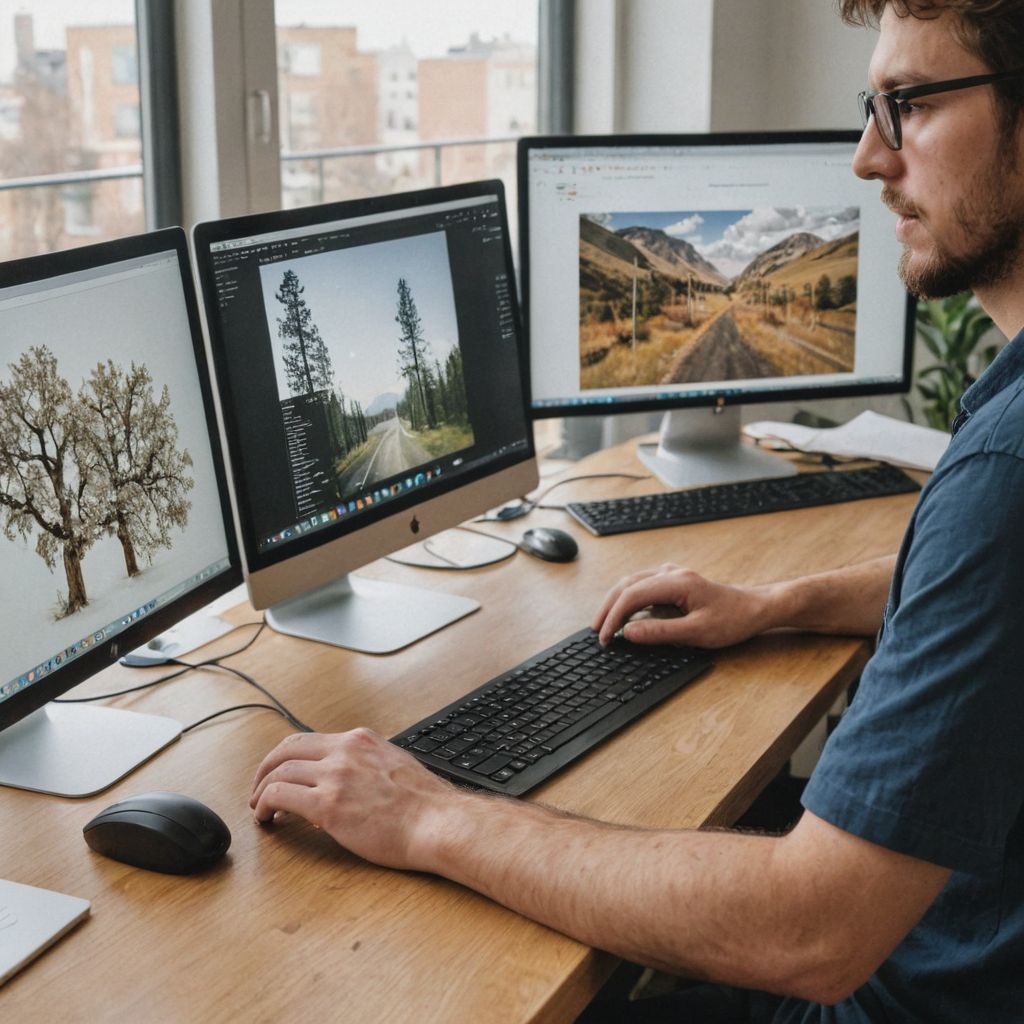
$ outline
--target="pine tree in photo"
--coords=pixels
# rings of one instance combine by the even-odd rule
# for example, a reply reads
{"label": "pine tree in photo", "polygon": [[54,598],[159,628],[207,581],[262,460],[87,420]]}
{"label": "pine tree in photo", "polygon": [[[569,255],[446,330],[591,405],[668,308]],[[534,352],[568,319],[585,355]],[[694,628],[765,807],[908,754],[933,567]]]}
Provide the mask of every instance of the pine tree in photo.
{"label": "pine tree in photo", "polygon": [[[429,389],[430,379],[430,355],[429,344],[424,337],[420,317],[410,288],[404,277],[398,280],[398,307],[395,319],[400,328],[398,355],[399,359],[399,372],[416,391],[423,411],[424,421],[423,426],[434,427],[437,421],[433,398]],[[416,403],[410,400],[410,406],[414,407]]]}
{"label": "pine tree in photo", "polygon": [[35,550],[52,572],[60,559],[66,577],[67,597],[59,597],[64,614],[70,615],[89,604],[82,568],[82,558],[102,533],[94,516],[100,503],[94,489],[95,469],[88,446],[82,446],[79,408],[68,382],[59,375],[55,356],[45,347],[33,347],[11,366],[9,382],[0,382],[0,513],[4,535],[10,540],[36,538]]}
{"label": "pine tree in photo", "polygon": [[195,484],[189,473],[193,463],[189,452],[177,448],[178,428],[170,409],[170,398],[166,385],[157,400],[147,367],[133,363],[127,371],[110,361],[96,366],[80,390],[82,446],[89,451],[96,473],[97,486],[102,488],[106,499],[94,514],[100,526],[121,543],[127,576],[138,575],[140,557],[151,563],[155,549],[171,547],[171,529],[185,527],[191,505],[186,496]]}
{"label": "pine tree in photo", "polygon": [[317,391],[332,388],[333,372],[330,355],[317,327],[312,320],[312,314],[303,296],[305,290],[294,271],[286,269],[280,288],[275,297],[284,308],[284,315],[277,318],[278,335],[283,341],[283,362],[288,386],[294,395],[311,394]]}
{"label": "pine tree in photo", "polygon": [[444,369],[445,387],[448,405],[450,410],[449,416],[450,422],[461,423],[468,423],[468,404],[466,395],[462,352],[459,346],[455,345],[447,356]]}

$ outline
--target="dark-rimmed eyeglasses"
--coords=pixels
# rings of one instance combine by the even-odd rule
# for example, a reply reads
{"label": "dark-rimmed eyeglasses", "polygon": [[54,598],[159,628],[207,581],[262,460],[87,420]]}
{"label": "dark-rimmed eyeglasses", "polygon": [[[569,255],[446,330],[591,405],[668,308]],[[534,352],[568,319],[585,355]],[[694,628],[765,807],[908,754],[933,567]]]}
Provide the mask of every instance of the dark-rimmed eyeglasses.
{"label": "dark-rimmed eyeglasses", "polygon": [[1008,79],[1024,77],[1024,67],[1018,69],[925,84],[887,92],[875,91],[861,91],[858,96],[864,128],[872,117],[882,140],[889,149],[899,151],[902,145],[901,105],[919,97],[980,86]]}

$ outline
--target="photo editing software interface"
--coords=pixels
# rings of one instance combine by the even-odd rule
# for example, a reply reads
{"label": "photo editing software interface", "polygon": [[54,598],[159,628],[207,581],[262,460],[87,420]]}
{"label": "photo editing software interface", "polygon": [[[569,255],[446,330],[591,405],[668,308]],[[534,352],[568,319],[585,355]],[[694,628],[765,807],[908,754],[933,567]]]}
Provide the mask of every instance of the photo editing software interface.
{"label": "photo editing software interface", "polygon": [[859,180],[850,168],[857,141],[785,141],[756,136],[742,144],[619,144],[536,145],[527,155],[529,253],[528,298],[533,410],[602,411],[602,406],[647,403],[649,407],[738,401],[834,394],[857,389],[905,390],[908,299],[895,271],[901,251],[894,237],[895,218],[879,202],[877,183]]}
{"label": "photo editing software interface", "polygon": [[275,229],[210,243],[208,256],[216,304],[215,355],[229,433],[236,435],[234,475],[249,568],[266,565],[356,529],[523,458],[531,449],[518,347],[515,295],[499,196],[487,194],[286,228],[268,214]]}
{"label": "photo editing software interface", "polygon": [[0,288],[0,574],[3,583],[4,644],[0,648],[0,703],[39,683],[228,570],[230,551],[177,252],[171,250]]}

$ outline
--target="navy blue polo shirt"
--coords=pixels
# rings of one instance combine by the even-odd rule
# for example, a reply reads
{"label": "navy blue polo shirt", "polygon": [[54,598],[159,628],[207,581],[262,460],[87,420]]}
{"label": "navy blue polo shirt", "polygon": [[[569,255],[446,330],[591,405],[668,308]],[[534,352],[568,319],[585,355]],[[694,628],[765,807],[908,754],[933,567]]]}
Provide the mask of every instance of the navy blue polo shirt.
{"label": "navy blue polo shirt", "polygon": [[930,1024],[1024,1022],[1024,520],[1024,331],[1020,332],[963,397],[956,430],[946,453],[923,489],[899,553],[878,650],[865,669],[855,699],[826,746],[802,798],[805,808],[841,829],[887,848],[953,869],[952,876],[929,910],[867,984],[842,1003],[829,1008],[787,999],[774,1019],[778,1022],[926,1021]]}

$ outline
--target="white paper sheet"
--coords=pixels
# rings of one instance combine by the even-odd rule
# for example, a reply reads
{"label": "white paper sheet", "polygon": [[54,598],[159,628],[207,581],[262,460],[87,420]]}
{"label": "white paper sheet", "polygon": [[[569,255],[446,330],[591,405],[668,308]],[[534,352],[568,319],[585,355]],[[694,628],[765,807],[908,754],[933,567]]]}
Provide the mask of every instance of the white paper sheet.
{"label": "white paper sheet", "polygon": [[865,411],[847,423],[836,428],[816,429],[791,423],[760,421],[746,425],[743,431],[750,437],[768,442],[776,440],[791,448],[801,451],[827,454],[841,458],[871,458],[904,467],[931,471],[948,445],[951,436],[945,432],[899,420],[870,411]]}

